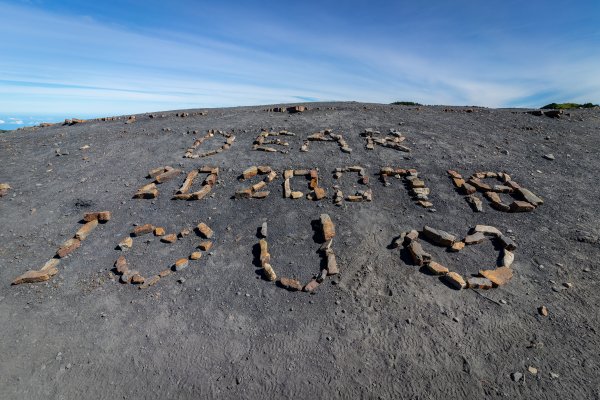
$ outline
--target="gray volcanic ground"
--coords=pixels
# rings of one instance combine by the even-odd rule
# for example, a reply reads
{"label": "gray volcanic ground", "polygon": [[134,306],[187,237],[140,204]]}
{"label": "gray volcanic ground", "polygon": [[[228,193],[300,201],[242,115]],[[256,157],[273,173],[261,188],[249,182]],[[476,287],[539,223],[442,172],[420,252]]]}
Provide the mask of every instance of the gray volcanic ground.
{"label": "gray volcanic ground", "polygon": [[[446,107],[418,107],[349,103],[315,103],[304,113],[267,112],[265,107],[193,110],[137,116],[132,124],[124,118],[16,131],[0,134],[0,182],[11,185],[0,201],[0,399],[230,398],[457,398],[600,399],[599,279],[600,239],[599,187],[600,111],[575,110],[556,118],[528,114],[523,110]],[[477,224],[493,225],[516,242],[512,280],[498,288],[456,290],[418,266],[393,242],[401,233],[427,225],[463,237]],[[449,168],[467,177],[481,171],[504,172],[545,201],[531,212],[513,213],[495,210],[480,192],[484,212],[475,212],[447,175]],[[173,234],[194,226],[203,221],[214,231],[214,246],[185,269],[169,274],[148,289],[121,283],[112,266],[124,254],[130,267],[148,278],[170,267],[177,259],[187,257],[201,240],[194,233],[168,245],[152,234],[136,237],[129,252],[115,248],[138,225],[149,223]],[[258,228],[267,220],[270,262],[278,276],[298,279],[304,286],[322,269],[319,215],[329,213],[338,235],[332,241],[340,273],[326,278],[313,293],[289,291],[263,278],[257,256]],[[160,194],[154,199],[132,199],[138,188],[153,181],[145,176],[154,168],[168,166],[188,172],[205,165],[219,167],[218,180],[209,195],[197,201],[171,200],[186,174],[156,186]],[[10,286],[12,281],[29,269],[39,270],[80,227],[84,212],[111,210],[112,220],[98,225],[76,250],[59,262],[57,274],[47,281]],[[498,250],[490,240],[454,253],[420,240],[433,259],[466,278],[496,266]],[[283,198],[283,170],[319,168],[319,186],[327,190],[327,197],[319,201]],[[211,128],[233,133],[237,137],[229,150],[199,159],[182,158],[187,149]],[[378,175],[381,167],[416,169],[430,192],[431,209],[416,204],[403,180],[391,177],[386,187]],[[254,165],[268,165],[279,174],[265,189],[271,192],[265,199],[233,199],[235,192],[258,182],[259,178],[237,181],[243,170]],[[361,189],[356,172],[334,180],[335,168],[362,165],[368,175],[373,201],[333,203],[335,184],[348,196]],[[409,153],[379,146],[367,151],[362,133],[368,127],[387,134],[391,128],[404,134]],[[279,136],[289,143],[287,154],[252,151],[252,144],[262,129],[291,131],[297,136]],[[342,136],[353,152],[343,153],[336,142],[311,142],[308,152],[300,151],[306,137],[327,128]],[[198,153],[219,148],[226,138],[217,135],[198,146]],[[293,177],[292,188],[308,194],[308,179]],[[192,191],[197,191],[207,174],[200,174]]]}

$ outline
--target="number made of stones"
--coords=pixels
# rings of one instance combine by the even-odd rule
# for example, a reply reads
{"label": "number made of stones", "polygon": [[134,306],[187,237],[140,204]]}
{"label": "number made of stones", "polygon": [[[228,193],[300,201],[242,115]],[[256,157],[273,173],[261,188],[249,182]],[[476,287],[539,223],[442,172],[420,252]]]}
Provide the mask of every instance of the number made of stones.
{"label": "number made of stones", "polygon": [[405,139],[402,133],[394,129],[390,129],[388,135],[382,137],[381,132],[368,128],[360,135],[364,137],[366,142],[365,147],[368,150],[374,150],[375,145],[400,151],[405,152],[410,152],[410,148],[407,147],[401,144]]}
{"label": "number made of stones", "polygon": [[269,166],[251,166],[243,171],[237,180],[244,181],[258,176],[265,177],[255,184],[237,191],[233,197],[236,199],[243,199],[248,198],[261,199],[266,198],[270,193],[270,191],[266,190],[266,186],[270,183],[277,177],[277,173]]}
{"label": "number made of stones", "polygon": [[[536,208],[544,203],[542,199],[529,190],[521,186],[513,180],[510,175],[504,172],[477,172],[467,179],[463,178],[461,174],[453,170],[447,170],[448,175],[452,181],[454,186],[459,193],[463,194],[474,212],[483,212],[483,207],[482,202],[477,193],[481,193],[488,200],[491,207],[496,210],[504,212],[525,212],[534,211]],[[496,179],[499,184],[488,184],[483,180],[489,178]],[[502,200],[501,195],[512,197],[512,201],[508,204]]]}
{"label": "number made of stones", "polygon": [[[193,159],[206,157],[218,154],[229,149],[233,144],[235,140],[235,136],[231,133],[224,132],[219,130],[215,130],[211,129],[202,137],[195,140],[190,148],[187,149],[183,157]],[[210,139],[217,135],[222,136],[225,140],[223,145],[217,149],[201,153],[197,153],[197,149],[205,142]]]}
{"label": "number made of stones", "polygon": [[71,254],[80,247],[82,242],[86,240],[89,235],[95,230],[99,223],[107,223],[111,218],[111,211],[102,211],[100,212],[94,212],[86,213],[81,221],[83,224],[76,232],[74,236],[66,241],[58,248],[54,257],[49,260],[38,270],[29,270],[13,280],[12,285],[16,285],[24,283],[31,283],[47,281],[58,273],[58,266],[61,260]]}
{"label": "number made of stones", "polygon": [[326,129],[308,136],[301,147],[300,151],[305,152],[309,151],[309,144],[312,142],[336,142],[340,148],[341,151],[345,153],[351,153],[352,151],[342,134],[336,134],[330,129]]}
{"label": "number made of stones", "polygon": [[285,198],[298,199],[304,197],[304,193],[300,191],[293,191],[291,185],[291,179],[296,176],[301,176],[310,181],[309,182],[308,186],[311,191],[306,195],[306,199],[318,201],[327,197],[327,190],[319,186],[319,177],[317,169],[296,169],[294,170],[284,170],[283,197]]}
{"label": "number made of stones", "polygon": [[[202,199],[211,193],[218,180],[219,168],[212,166],[203,166],[188,173],[181,186],[175,193],[172,198],[175,200],[186,200],[190,201]],[[196,191],[190,192],[193,185],[199,174],[207,174],[206,178],[203,181],[200,189]]]}
{"label": "number made of stones", "polygon": [[[256,151],[260,151],[273,153],[278,152],[285,154],[289,153],[288,149],[289,145],[287,141],[278,138],[274,139],[270,139],[270,137],[287,136],[295,136],[295,134],[286,130],[281,130],[277,132],[272,132],[265,129],[262,129],[259,135],[253,143],[252,149]],[[282,146],[279,150],[271,146]]]}
{"label": "number made of stones", "polygon": [[328,214],[320,214],[320,222],[321,234],[323,241],[319,249],[319,253],[325,260],[325,268],[313,276],[309,282],[303,285],[299,280],[291,278],[283,277],[277,279],[277,275],[273,266],[273,260],[269,251],[266,232],[267,228],[266,222],[261,225],[260,229],[264,236],[258,242],[260,252],[258,258],[261,266],[264,279],[271,282],[276,281],[278,286],[290,291],[301,291],[310,293],[314,293],[318,287],[324,280],[328,276],[337,275],[339,272],[336,256],[333,249],[333,240],[336,234],[335,230],[335,226]]}
{"label": "number made of stones", "polygon": [[[426,269],[430,274],[439,276],[451,287],[458,290],[466,288],[481,289],[488,289],[506,284],[512,278],[513,274],[511,267],[515,259],[513,251],[517,248],[513,240],[504,235],[495,227],[483,225],[477,225],[470,230],[468,235],[461,240],[457,236],[445,231],[426,226],[420,231],[414,230],[402,233],[394,242],[394,247],[400,247],[407,252],[413,263]],[[501,249],[501,256],[497,261],[497,267],[489,269],[480,269],[477,277],[470,277],[466,279],[456,272],[433,260],[431,254],[425,252],[419,240],[421,238],[436,246],[444,247],[451,252],[458,252],[466,246],[478,244],[488,239],[497,243]]]}
{"label": "number made of stones", "polygon": [[339,185],[333,185],[334,193],[333,201],[336,206],[341,206],[344,200],[350,202],[355,202],[372,201],[372,191],[369,185],[369,177],[365,169],[360,166],[351,166],[349,167],[342,167],[336,168],[333,174],[334,179],[341,179],[344,173],[352,172],[353,173],[357,173],[359,176],[358,184],[366,186],[365,190],[356,190],[353,194],[345,196],[344,195]]}
{"label": "number made of stones", "polygon": [[410,169],[387,167],[382,167],[379,173],[380,179],[384,186],[390,186],[390,178],[394,177],[398,179],[402,179],[405,186],[409,191],[410,196],[412,197],[417,204],[425,208],[429,208],[433,207],[433,203],[429,200],[430,190],[425,184],[425,181],[419,177],[419,172],[415,169]]}
{"label": "number made of stones", "polygon": [[[113,272],[118,275],[121,283],[138,285],[138,288],[144,289],[154,285],[159,282],[162,278],[186,268],[190,265],[190,261],[195,261],[201,259],[202,254],[199,250],[206,252],[212,247],[213,240],[204,240],[198,244],[194,250],[186,257],[177,259],[169,266],[156,274],[149,277],[144,277],[140,271],[130,268],[130,264],[125,255],[123,254],[117,258],[114,265]],[[153,233],[156,238],[160,237],[160,243],[170,244],[188,237],[192,233],[192,229],[188,228],[184,228],[178,233],[165,234],[164,228],[148,224],[136,226],[126,240],[121,241],[117,248],[122,251],[129,250],[133,245],[133,239]],[[201,221],[194,230],[197,237],[208,239],[212,239],[214,235],[214,231],[205,223]],[[122,245],[125,241],[129,241],[127,246]]]}

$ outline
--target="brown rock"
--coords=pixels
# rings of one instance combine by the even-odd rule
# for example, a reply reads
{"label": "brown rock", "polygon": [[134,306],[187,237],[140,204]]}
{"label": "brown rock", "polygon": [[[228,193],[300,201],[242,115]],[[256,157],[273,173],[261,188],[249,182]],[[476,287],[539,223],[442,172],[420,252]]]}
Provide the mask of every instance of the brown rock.
{"label": "brown rock", "polygon": [[316,290],[319,285],[319,283],[316,279],[312,279],[309,283],[304,286],[303,291],[306,292],[312,293]]}
{"label": "brown rock", "polygon": [[197,252],[192,252],[189,258],[191,259],[189,260],[197,260],[201,258],[203,253],[195,251]]}
{"label": "brown rock", "polygon": [[493,208],[499,211],[505,212],[509,212],[510,210],[510,206],[504,203],[500,202],[496,202],[492,201],[490,204],[492,208]]}
{"label": "brown rock", "polygon": [[45,263],[40,270],[41,271],[53,270],[54,269],[59,265],[60,261],[60,260],[56,258],[52,258]]}
{"label": "brown rock", "polygon": [[445,231],[432,228],[428,226],[424,226],[422,232],[422,236],[434,244],[447,247],[452,245],[456,241],[457,237]]}
{"label": "brown rock", "polygon": [[467,181],[470,185],[471,185],[479,190],[486,192],[486,191],[490,191],[492,190],[491,186],[481,181],[480,179],[476,178],[472,178]]}
{"label": "brown rock", "polygon": [[203,251],[208,251],[212,248],[213,242],[211,241],[203,241],[197,246]]}
{"label": "brown rock", "polygon": [[271,281],[275,281],[277,278],[276,274],[271,265],[267,263],[263,265],[263,275],[266,280]]}
{"label": "brown rock", "polygon": [[546,306],[541,306],[538,308],[538,312],[541,316],[546,317],[548,316],[549,312]]}
{"label": "brown rock", "polygon": [[242,179],[248,179],[253,177],[257,175],[258,173],[258,167],[256,166],[252,166],[243,171],[242,175]]}
{"label": "brown rock", "polygon": [[515,191],[518,193],[529,203],[535,206],[538,206],[543,204],[544,203],[542,199],[534,194],[532,192],[527,189],[523,188],[519,188]]}
{"label": "brown rock", "polygon": [[474,211],[478,212],[482,212],[483,210],[483,205],[481,199],[474,194],[470,194],[472,195],[466,196],[466,200],[470,205]]}
{"label": "brown rock", "polygon": [[158,276],[161,278],[169,275],[173,272],[172,271],[169,267],[169,269],[166,269],[160,272],[159,272]]}
{"label": "brown rock", "polygon": [[467,282],[468,288],[479,289],[488,289],[492,288],[493,284],[492,283],[489,279],[485,278],[477,277],[471,277],[467,279]]}
{"label": "brown rock", "polygon": [[147,177],[150,178],[154,178],[164,172],[165,172],[165,167],[160,167],[150,170]]}
{"label": "brown rock", "polygon": [[497,238],[498,243],[504,248],[511,251],[515,250],[517,247],[515,242],[507,236],[503,235],[502,235]]}
{"label": "brown rock", "polygon": [[464,279],[461,275],[455,272],[450,272],[445,275],[444,276],[445,281],[453,288],[459,290],[466,288],[467,284]]}
{"label": "brown rock", "polygon": [[80,240],[81,241],[85,240],[90,233],[95,229],[98,224],[98,219],[94,219],[86,223],[76,232],[75,237],[75,238]]}
{"label": "brown rock", "polygon": [[513,253],[510,251],[505,249],[504,248],[501,262],[501,266],[504,267],[511,267],[515,257]]}
{"label": "brown rock", "polygon": [[320,216],[320,220],[322,227],[323,236],[325,241],[329,240],[335,237],[336,233],[335,231],[335,227],[331,219],[328,214],[321,214]]}
{"label": "brown rock", "polygon": [[465,243],[461,241],[457,242],[456,242],[450,247],[450,251],[457,252],[461,250],[465,247]]}
{"label": "brown rock", "polygon": [[489,279],[496,286],[500,286],[506,284],[512,278],[513,274],[512,270],[507,267],[501,267],[491,270],[480,270],[479,273],[482,276]]}
{"label": "brown rock", "polygon": [[425,208],[429,208],[433,207],[433,203],[429,201],[423,200],[418,200],[417,203],[423,207]]}
{"label": "brown rock", "polygon": [[197,225],[197,231],[198,233],[201,237],[209,239],[213,237],[214,233],[212,229],[206,224],[202,222]]}
{"label": "brown rock", "polygon": [[158,275],[155,275],[150,278],[145,280],[143,284],[138,287],[141,289],[145,289],[156,284],[162,278]]}
{"label": "brown rock", "polygon": [[465,180],[461,178],[453,178],[453,184],[458,188],[462,188],[464,186],[465,182]]}
{"label": "brown rock", "polygon": [[175,262],[174,267],[176,271],[179,271],[188,267],[189,265],[188,259],[186,258],[183,258],[179,259]]}
{"label": "brown rock", "polygon": [[431,255],[425,252],[422,247],[420,243],[416,241],[412,241],[408,244],[407,248],[413,260],[416,265],[421,266],[425,263],[431,261]]}
{"label": "brown rock", "polygon": [[80,240],[75,238],[71,238],[66,241],[61,245],[56,254],[59,258],[63,258],[68,255],[70,254],[78,248],[79,248],[81,244]]}
{"label": "brown rock", "polygon": [[259,199],[263,199],[267,197],[270,193],[270,191],[261,191],[252,194],[252,198]]}
{"label": "brown rock", "polygon": [[496,237],[502,236],[502,233],[496,228],[492,226],[482,225],[476,225],[473,229],[474,232],[480,232],[484,234],[484,235],[488,235]]}
{"label": "brown rock", "polygon": [[131,281],[129,281],[133,284],[143,284],[145,280],[145,278],[141,275],[138,273],[136,274],[135,274],[131,277]]}
{"label": "brown rock", "polygon": [[334,253],[330,250],[327,255],[327,274],[331,276],[331,275],[335,275],[339,273],[339,270],[337,264],[336,258]]}
{"label": "brown rock", "polygon": [[291,198],[294,199],[298,199],[304,196],[302,192],[298,191],[292,191],[291,194]]}
{"label": "brown rock", "polygon": [[24,283],[33,283],[47,281],[53,276],[59,272],[56,268],[52,268],[44,271],[40,271],[30,270],[21,275],[15,279],[12,283],[12,285],[16,285]]}
{"label": "brown rock", "polygon": [[119,250],[124,251],[131,248],[133,243],[133,241],[131,237],[127,237],[121,241],[117,246]]}
{"label": "brown rock", "polygon": [[85,213],[83,218],[84,222],[89,222],[93,220],[97,220],[102,223],[109,221],[111,218],[111,212],[109,211],[102,211],[100,212],[95,212]]}
{"label": "brown rock", "polygon": [[457,172],[453,170],[447,170],[447,172],[451,178],[456,179],[462,179],[462,175]]}
{"label": "brown rock", "polygon": [[150,224],[146,224],[139,226],[135,227],[132,233],[133,236],[136,237],[144,235],[153,232],[154,228],[154,226]]}
{"label": "brown rock", "polygon": [[157,189],[155,188],[150,188],[152,189],[144,190],[137,190],[139,191],[133,196],[133,198],[140,199],[152,199],[158,197],[159,193]]}
{"label": "brown rock", "polygon": [[314,190],[314,197],[316,200],[320,200],[326,197],[326,190],[323,188],[319,187],[315,187]]}
{"label": "brown rock", "polygon": [[259,191],[267,185],[267,184],[265,181],[261,181],[251,186],[252,191]]}
{"label": "brown rock", "polygon": [[534,205],[525,201],[513,201],[510,206],[510,211],[513,212],[527,212],[532,211],[536,208],[535,207]]}
{"label": "brown rock", "polygon": [[157,236],[164,236],[165,234],[166,233],[164,228],[160,227],[155,227],[154,231],[154,235]]}
{"label": "brown rock", "polygon": [[117,273],[121,275],[125,273],[129,270],[126,259],[124,256],[120,256],[115,262],[114,268],[116,269]]}
{"label": "brown rock", "polygon": [[189,236],[191,232],[191,229],[187,228],[184,228],[183,230],[179,232],[178,237],[183,238]]}
{"label": "brown rock", "polygon": [[184,182],[180,188],[176,193],[177,194],[183,194],[187,193],[190,189],[192,185],[194,180],[200,172],[196,169],[194,170],[193,170],[188,173]]}
{"label": "brown rock", "polygon": [[204,185],[199,191],[191,193],[188,199],[191,200],[200,200],[205,197],[205,196],[211,192],[212,188],[210,185]]}
{"label": "brown rock", "polygon": [[236,199],[240,199],[251,198],[253,195],[252,189],[250,188],[245,188],[247,189],[237,190],[234,196]]}
{"label": "brown rock", "polygon": [[475,187],[466,182],[465,181],[462,185],[463,192],[468,195],[470,195],[476,192],[477,190]]}
{"label": "brown rock", "polygon": [[301,291],[303,288],[301,283],[297,280],[289,278],[280,278],[279,282],[280,286],[290,291]]}
{"label": "brown rock", "polygon": [[481,232],[476,232],[474,233],[469,235],[464,238],[466,239],[463,240],[466,245],[469,245],[478,244],[482,242],[486,239],[485,235]]}
{"label": "brown rock", "polygon": [[171,169],[169,170],[164,172],[160,174],[155,177],[155,183],[163,183],[174,178],[179,175],[182,171],[178,169]]}
{"label": "brown rock", "polygon": [[448,268],[434,261],[431,261],[427,263],[426,262],[425,266],[427,270],[431,273],[435,275],[443,275],[449,272]]}
{"label": "brown rock", "polygon": [[177,241],[177,239],[178,239],[176,234],[169,234],[161,237],[161,242],[166,243],[173,243]]}
{"label": "brown rock", "polygon": [[419,232],[416,230],[412,230],[405,234],[405,239],[407,243],[408,244],[413,241],[417,240],[419,237]]}
{"label": "brown rock", "polygon": [[489,199],[492,203],[502,203],[502,201],[500,197],[497,193],[492,191],[489,191],[484,193],[484,196]]}

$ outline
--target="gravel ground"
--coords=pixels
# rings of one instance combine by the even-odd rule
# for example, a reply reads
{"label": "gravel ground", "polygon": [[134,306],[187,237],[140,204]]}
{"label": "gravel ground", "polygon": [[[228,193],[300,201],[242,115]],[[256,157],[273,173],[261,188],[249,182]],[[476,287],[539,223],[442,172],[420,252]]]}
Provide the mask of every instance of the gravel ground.
{"label": "gravel ground", "polygon": [[[293,114],[264,111],[272,106],[200,110],[158,113],[156,118],[138,114],[135,123],[125,124],[126,118],[11,132],[0,134],[0,181],[12,187],[0,202],[0,399],[229,398],[473,398],[600,399],[599,278],[600,235],[599,190],[600,111],[575,110],[559,118],[529,115],[526,110],[447,107],[413,107],[355,103],[311,103],[308,111]],[[476,224],[493,225],[516,240],[514,276],[507,285],[488,290],[454,290],[410,263],[390,244],[400,233],[427,225],[463,236]],[[215,231],[215,246],[186,269],[172,274],[146,290],[120,283],[111,268],[121,252],[114,248],[138,224],[152,223],[171,233],[204,221]],[[477,171],[503,171],[544,199],[544,204],[528,214],[494,211],[484,198],[482,214],[473,211],[445,173],[450,168],[468,176]],[[341,273],[324,281],[314,294],[289,292],[262,278],[256,262],[257,227],[267,220],[272,264],[278,275],[308,282],[320,268],[318,220],[321,213],[329,214],[336,226],[335,251]],[[167,165],[189,171],[205,164],[220,167],[219,180],[211,195],[199,201],[171,201],[184,175],[157,186],[160,194],[155,200],[131,199],[150,169]],[[98,226],[74,253],[60,262],[59,273],[47,282],[10,286],[14,278],[27,270],[40,268],[77,229],[84,212],[111,210],[112,220]],[[199,240],[193,234],[169,246],[150,235],[137,238],[126,256],[130,264],[147,277],[157,273],[191,252]],[[436,260],[465,276],[494,267],[498,253],[490,243],[467,247],[457,254],[423,243]],[[374,201],[333,205],[334,168],[359,164],[368,171]],[[328,190],[328,198],[321,201],[283,199],[283,169],[319,168],[321,186]],[[376,174],[380,167],[416,168],[430,190],[435,212],[416,205],[399,179],[385,187]],[[258,181],[238,182],[238,174],[251,165],[271,165],[279,174],[266,199],[231,199],[236,191]],[[209,158],[183,159],[186,149],[209,129],[232,131],[237,136],[232,148]],[[379,147],[366,151],[363,129],[401,130],[411,153]],[[261,128],[292,131],[287,154],[251,151]],[[343,154],[335,143],[312,142],[308,152],[299,152],[305,137],[326,127],[343,134],[353,152]],[[357,186],[357,175],[345,174],[339,183],[347,195]],[[200,150],[218,148],[224,140],[218,136],[201,145]],[[291,185],[306,192],[307,181],[296,177]],[[537,312],[546,305],[548,317]]]}

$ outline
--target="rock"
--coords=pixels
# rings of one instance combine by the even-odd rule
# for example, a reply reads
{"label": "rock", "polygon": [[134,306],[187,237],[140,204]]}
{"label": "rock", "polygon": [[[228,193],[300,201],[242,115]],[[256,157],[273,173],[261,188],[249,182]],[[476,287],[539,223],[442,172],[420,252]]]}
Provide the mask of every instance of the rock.
{"label": "rock", "polygon": [[335,255],[332,250],[327,255],[327,275],[330,275],[329,276],[338,274],[339,272]]}
{"label": "rock", "polygon": [[468,245],[478,244],[482,242],[486,239],[485,235],[481,232],[476,232],[474,233],[469,235],[465,237],[464,242],[467,246]]}
{"label": "rock", "polygon": [[546,306],[541,306],[538,308],[538,312],[541,316],[546,317],[548,316],[549,312]]}
{"label": "rock", "polygon": [[170,169],[156,176],[154,182],[159,184],[170,180],[174,178],[179,175],[182,171],[178,169]]}
{"label": "rock", "polygon": [[412,241],[408,244],[407,248],[413,260],[416,265],[421,266],[425,263],[431,261],[431,255],[425,252],[422,247],[420,243],[416,241]]}
{"label": "rock", "polygon": [[544,202],[541,198],[534,194],[529,190],[524,188],[520,188],[516,189],[517,194],[518,192],[525,200],[525,201],[535,206],[538,206],[544,204]]}
{"label": "rock", "polygon": [[473,194],[466,196],[466,200],[470,205],[473,210],[477,212],[483,212],[483,205],[481,199],[474,194]]}
{"label": "rock", "polygon": [[75,238],[80,240],[81,241],[85,240],[90,233],[95,229],[98,224],[98,219],[94,219],[84,224],[84,226],[79,229],[75,234]]}
{"label": "rock", "polygon": [[428,226],[424,226],[422,232],[423,236],[434,244],[447,247],[452,245],[456,240],[456,236],[442,230],[435,229]]}
{"label": "rock", "polygon": [[444,275],[449,272],[448,268],[434,261],[430,261],[430,262],[424,264],[428,271],[433,274],[436,275]]}
{"label": "rock", "polygon": [[572,288],[573,286],[573,284],[569,282],[565,282],[564,284],[563,282],[563,286],[568,289],[568,288]]}
{"label": "rock", "polygon": [[528,202],[524,201],[513,201],[510,205],[510,211],[513,212],[529,212],[534,210],[535,208],[536,207],[532,204]]}
{"label": "rock", "polygon": [[264,239],[260,239],[259,242],[260,253],[259,258],[261,264],[264,268],[264,265],[270,263],[270,255],[268,251],[268,244],[266,240]]}
{"label": "rock", "polygon": [[131,282],[133,284],[143,284],[145,280],[145,278],[141,275],[139,273],[132,275]]}
{"label": "rock", "polygon": [[104,223],[110,220],[111,218],[111,212],[109,211],[103,211],[99,212],[95,212],[85,213],[83,218],[84,222],[89,222],[93,220],[97,220],[102,223]]}
{"label": "rock", "polygon": [[155,227],[154,231],[154,235],[160,237],[160,236],[164,236],[166,233],[164,228],[160,227]]}
{"label": "rock", "polygon": [[518,382],[523,378],[523,374],[519,372],[515,372],[511,374],[511,377],[513,381]]}
{"label": "rock", "polygon": [[136,237],[140,236],[153,232],[154,228],[154,226],[150,224],[146,224],[139,226],[135,227],[132,233],[133,236]]}
{"label": "rock", "polygon": [[166,269],[160,272],[159,272],[158,276],[161,278],[169,275],[173,272],[172,271],[169,267],[169,269]]}
{"label": "rock", "polygon": [[481,289],[489,289],[493,287],[492,283],[489,279],[485,278],[475,277],[471,277],[466,280],[468,281],[467,282],[468,288]]}
{"label": "rock", "polygon": [[335,231],[335,227],[331,219],[328,214],[321,214],[320,216],[320,220],[322,228],[323,237],[325,241],[329,240],[335,237],[336,233]]}
{"label": "rock", "polygon": [[507,236],[503,235],[500,236],[496,238],[497,241],[504,249],[512,251],[516,249],[517,248],[516,244],[512,239]]}
{"label": "rock", "polygon": [[513,253],[507,249],[503,249],[501,265],[503,267],[511,267],[515,257]]}
{"label": "rock", "polygon": [[416,230],[412,230],[405,234],[405,243],[408,244],[413,241],[417,240],[419,236],[419,232]]}
{"label": "rock", "polygon": [[491,191],[492,190],[491,186],[481,181],[480,179],[476,178],[472,178],[467,181],[467,183],[479,190],[483,192]]}
{"label": "rock", "polygon": [[263,199],[267,197],[270,193],[270,191],[261,191],[253,193],[251,197],[257,199]]}
{"label": "rock", "polygon": [[203,253],[195,251],[197,252],[192,252],[189,258],[191,259],[189,260],[197,260],[201,258]]}
{"label": "rock", "polygon": [[265,279],[269,281],[274,281],[277,279],[276,274],[271,265],[267,263],[266,262],[263,266],[263,274]]}
{"label": "rock", "polygon": [[209,251],[212,247],[213,242],[211,241],[203,241],[197,246],[203,251]]}
{"label": "rock", "polygon": [[181,258],[176,261],[174,265],[175,271],[179,271],[188,267],[189,265],[189,263],[187,258]]}
{"label": "rock", "polygon": [[512,279],[513,273],[511,269],[507,267],[501,267],[491,270],[480,270],[479,273],[482,276],[489,279],[496,286],[501,286],[507,283]]}
{"label": "rock", "polygon": [[529,365],[528,370],[532,375],[537,375],[538,371],[538,369],[532,366],[530,366]]}
{"label": "rock", "polygon": [[197,225],[197,229],[201,237],[208,239],[212,238],[214,234],[213,230],[204,223],[203,222]]}
{"label": "rock", "polygon": [[161,242],[171,244],[176,242],[177,240],[178,239],[176,234],[169,234],[161,237]]}
{"label": "rock", "polygon": [[60,260],[56,258],[52,258],[45,263],[40,270],[41,271],[53,270],[54,269],[59,265],[60,261]]}
{"label": "rock", "polygon": [[316,279],[312,279],[309,283],[304,286],[303,291],[306,292],[312,293],[316,290],[319,285],[319,283]]}
{"label": "rock", "polygon": [[81,244],[80,240],[75,238],[71,238],[66,241],[61,245],[56,254],[59,258],[63,258],[68,255],[70,254],[78,248],[79,248]]}
{"label": "rock", "polygon": [[114,267],[118,274],[122,275],[128,271],[128,267],[126,259],[124,256],[119,256],[117,260],[115,262]]}
{"label": "rock", "polygon": [[161,278],[159,275],[155,275],[150,278],[145,280],[143,284],[138,287],[141,289],[145,289],[156,284],[160,279]]}
{"label": "rock", "polygon": [[465,247],[465,243],[461,241],[457,242],[455,242],[450,248],[449,250],[453,252],[457,252],[461,250]]}
{"label": "rock", "polygon": [[444,280],[453,288],[459,290],[466,288],[466,283],[463,277],[459,274],[455,272],[449,272],[445,275],[444,276]]}
{"label": "rock", "polygon": [[127,237],[121,241],[117,246],[119,250],[124,251],[129,249],[132,247],[133,241],[131,237]]}
{"label": "rock", "polygon": [[34,270],[30,270],[19,276],[13,280],[12,285],[16,285],[24,283],[33,283],[47,281],[53,276],[58,273],[58,268],[49,268],[45,270],[36,271]]}
{"label": "rock", "polygon": [[554,160],[555,158],[555,156],[551,153],[543,155],[543,159],[544,158],[548,160]]}
{"label": "rock", "polygon": [[280,278],[279,282],[280,286],[290,291],[301,291],[303,288],[301,283],[297,280],[292,279],[288,278]]}
{"label": "rock", "polygon": [[468,195],[474,194],[477,190],[475,187],[468,183],[463,181],[462,188],[464,193]]}
{"label": "rock", "polygon": [[326,190],[323,188],[319,187],[315,187],[314,190],[314,196],[315,200],[320,200],[326,197]]}
{"label": "rock", "polygon": [[243,171],[242,175],[242,179],[248,179],[253,177],[257,175],[258,173],[258,167],[256,166],[252,166]]}
{"label": "rock", "polygon": [[292,191],[290,195],[291,198],[294,199],[298,199],[303,197],[305,195],[302,192],[298,191]]}
{"label": "rock", "polygon": [[263,238],[267,238],[268,234],[268,229],[267,222],[263,222],[260,229],[260,234]]}
{"label": "rock", "polygon": [[496,237],[502,236],[502,233],[496,228],[492,226],[482,225],[476,225],[473,229],[474,232],[480,232],[486,235],[488,235]]}

